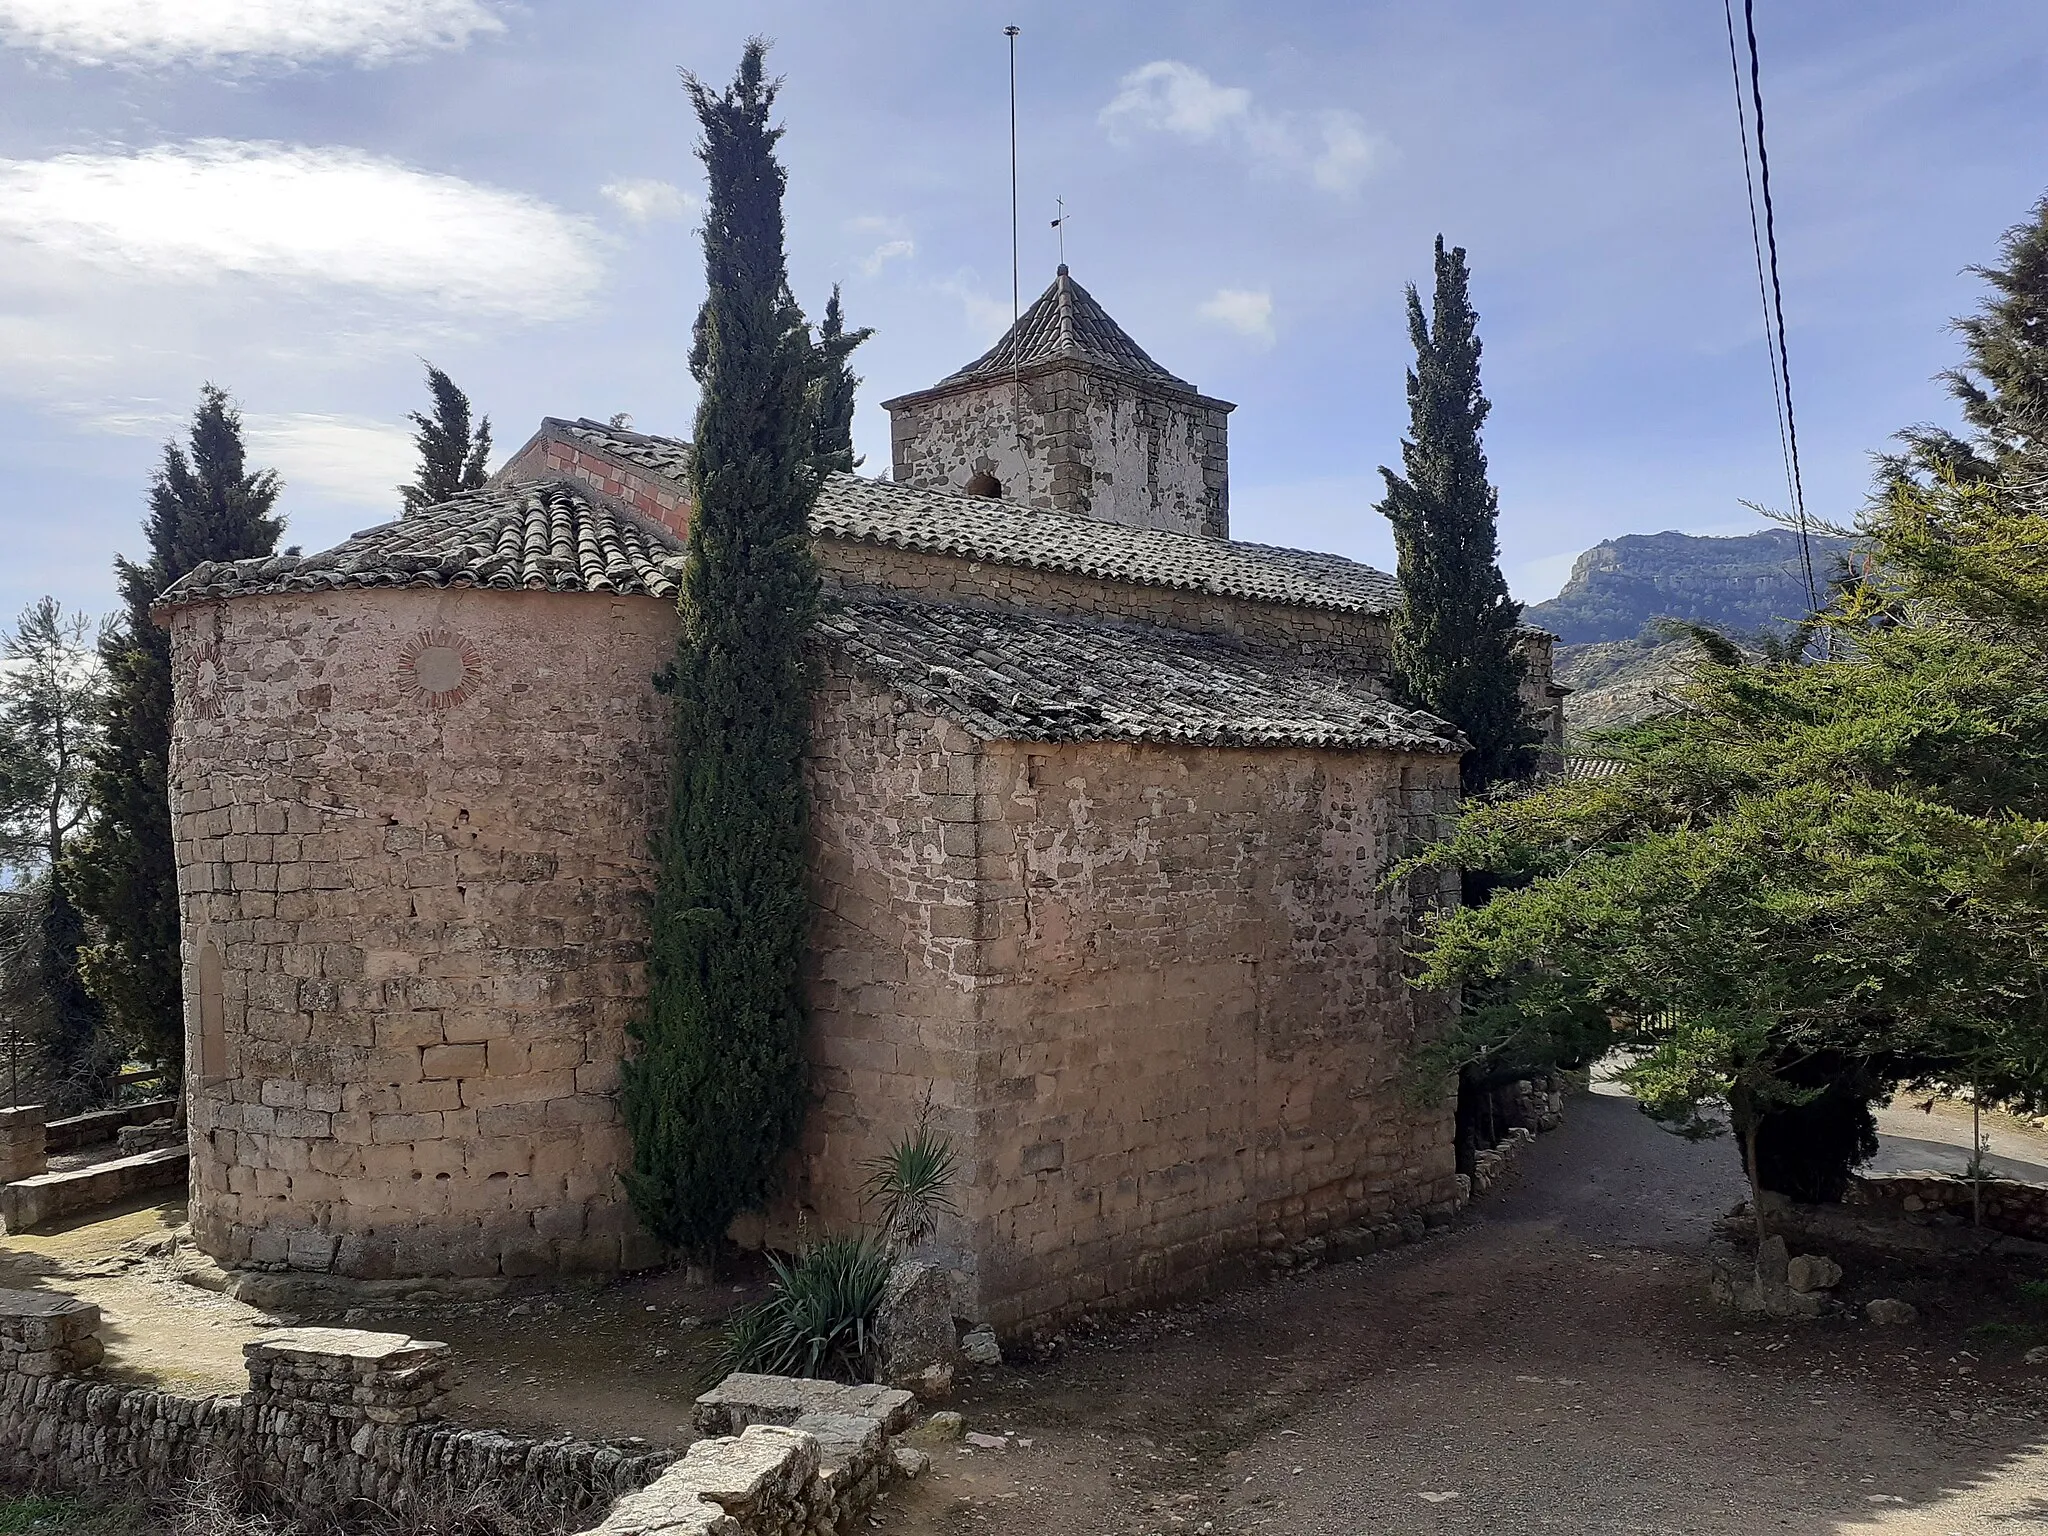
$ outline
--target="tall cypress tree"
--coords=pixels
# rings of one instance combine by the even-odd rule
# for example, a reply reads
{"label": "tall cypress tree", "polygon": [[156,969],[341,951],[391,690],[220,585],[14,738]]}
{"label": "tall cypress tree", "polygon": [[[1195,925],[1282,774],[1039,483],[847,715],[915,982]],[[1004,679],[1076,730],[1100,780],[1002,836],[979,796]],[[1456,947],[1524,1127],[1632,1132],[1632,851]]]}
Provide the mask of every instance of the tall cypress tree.
{"label": "tall cypress tree", "polygon": [[662,1243],[704,1256],[738,1213],[764,1202],[801,1125],[806,1093],[803,971],[809,931],[804,760],[811,702],[805,647],[819,595],[806,524],[817,486],[810,396],[817,369],[809,331],[787,285],[781,200],[786,178],[772,151],[782,132],[768,123],[778,84],[763,77],[764,41],[749,41],[734,83],[721,94],[684,75],[700,123],[709,190],[703,233],[708,293],[696,324],[690,367],[702,390],[691,465],[695,505],[681,600],[682,631],[675,663],[664,679],[675,715],[671,802],[659,845],[646,1011],[632,1032],[638,1048],[625,1070],[623,1104],[635,1151],[627,1191],[646,1228]]}
{"label": "tall cypress tree", "polygon": [[123,1038],[168,1064],[181,1063],[183,1042],[178,901],[168,790],[168,757],[172,696],[169,637],[150,620],[149,608],[164,589],[201,563],[273,554],[283,522],[270,514],[281,487],[274,471],[247,471],[239,414],[222,390],[208,383],[189,430],[189,453],[169,442],[151,488],[144,530],[151,554],[142,563],[116,557],[116,575],[126,611],[100,642],[109,689],[105,729],[88,775],[89,832],[69,860],[78,904],[97,924],[99,939],[81,957],[86,984]]}
{"label": "tall cypress tree", "polygon": [[860,464],[853,451],[852,426],[859,378],[853,373],[848,361],[853,351],[873,334],[871,327],[849,332],[845,330],[839,286],[834,284],[818,332],[817,371],[812,407],[815,418],[814,453],[820,473],[854,470]]}
{"label": "tall cypress tree", "polygon": [[1407,286],[1409,328],[1418,361],[1406,377],[1412,424],[1402,446],[1405,476],[1381,467],[1388,493],[1377,509],[1392,523],[1403,602],[1392,623],[1392,667],[1395,683],[1410,703],[1457,724],[1473,744],[1460,770],[1467,794],[1532,774],[1541,734],[1529,723],[1518,693],[1526,670],[1513,642],[1522,609],[1510,597],[1498,563],[1497,492],[1489,484],[1480,433],[1491,406],[1480,391],[1480,350],[1463,248],[1446,251],[1441,235],[1435,240],[1433,316],[1426,317],[1415,285]]}
{"label": "tall cypress tree", "polygon": [[399,487],[405,515],[410,515],[465,491],[482,487],[488,478],[487,463],[492,445],[491,428],[488,416],[472,432],[470,400],[444,370],[427,363],[426,376],[434,414],[409,413],[421,462],[415,483]]}

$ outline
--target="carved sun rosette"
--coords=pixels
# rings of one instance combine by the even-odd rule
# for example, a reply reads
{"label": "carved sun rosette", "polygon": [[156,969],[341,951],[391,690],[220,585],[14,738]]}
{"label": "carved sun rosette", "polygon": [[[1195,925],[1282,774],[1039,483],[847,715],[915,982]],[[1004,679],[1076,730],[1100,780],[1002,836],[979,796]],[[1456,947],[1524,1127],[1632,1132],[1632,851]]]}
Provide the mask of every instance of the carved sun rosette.
{"label": "carved sun rosette", "polygon": [[457,706],[473,696],[482,682],[484,656],[470,640],[456,632],[436,629],[415,634],[399,649],[399,685],[406,696],[437,710]]}
{"label": "carved sun rosette", "polygon": [[194,647],[186,661],[183,680],[188,712],[195,718],[211,719],[220,717],[224,710],[224,687],[221,669],[221,646],[217,640],[202,643]]}

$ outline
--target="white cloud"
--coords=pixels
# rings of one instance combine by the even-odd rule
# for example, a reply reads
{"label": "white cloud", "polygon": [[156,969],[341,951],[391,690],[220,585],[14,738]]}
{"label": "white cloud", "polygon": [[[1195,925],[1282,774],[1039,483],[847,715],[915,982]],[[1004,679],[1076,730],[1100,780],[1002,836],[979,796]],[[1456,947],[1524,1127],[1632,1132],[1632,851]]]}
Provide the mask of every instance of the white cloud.
{"label": "white cloud", "polygon": [[904,220],[891,216],[870,214],[848,219],[843,227],[853,234],[876,242],[859,261],[859,269],[865,277],[874,278],[890,261],[911,259],[916,255],[917,247],[911,228]]}
{"label": "white cloud", "polygon": [[915,241],[904,238],[886,241],[874,248],[861,262],[861,271],[868,277],[876,276],[889,261],[914,257],[916,250]]}
{"label": "white cloud", "polygon": [[1123,76],[1117,93],[1098,115],[1113,139],[1126,143],[1141,134],[1165,134],[1195,143],[1224,145],[1261,168],[1304,176],[1320,189],[1341,195],[1351,194],[1383,159],[1387,145],[1383,138],[1370,132],[1359,114],[1345,109],[1273,112],[1257,106],[1247,88],[1220,85],[1198,67],[1177,60],[1157,60]]}
{"label": "white cloud", "polygon": [[666,181],[643,178],[629,178],[605,184],[599,193],[615,204],[632,222],[644,224],[657,220],[681,218],[698,209],[699,199]]}
{"label": "white cloud", "polygon": [[1161,60],[1144,65],[1122,78],[1117,96],[1103,109],[1100,119],[1114,131],[1132,129],[1173,133],[1196,140],[1211,140],[1228,128],[1243,125],[1251,116],[1251,93],[1245,88],[1220,86],[1199,68],[1177,61]]}
{"label": "white cloud", "polygon": [[1012,327],[1011,297],[1006,293],[999,297],[989,295],[972,274],[964,272],[933,285],[934,290],[960,304],[968,333],[979,345],[986,346],[1001,338]]}
{"label": "white cloud", "polygon": [[1322,147],[1311,163],[1312,180],[1322,189],[1342,194],[1351,194],[1382,161],[1387,147],[1385,141],[1369,132],[1356,113],[1334,108],[1318,115]]}
{"label": "white cloud", "polygon": [[1264,343],[1271,343],[1275,338],[1272,316],[1273,307],[1270,292],[1263,290],[1221,289],[1198,306],[1198,314]]}
{"label": "white cloud", "polygon": [[233,68],[264,64],[294,65],[341,60],[374,67],[436,50],[461,48],[477,36],[503,32],[505,23],[479,0],[0,0],[0,43],[45,52],[79,64],[154,65],[188,63]]}
{"label": "white cloud", "polygon": [[530,319],[556,317],[579,310],[601,276],[594,235],[586,224],[535,198],[413,168],[350,150],[210,140],[123,155],[75,154],[39,161],[0,161],[0,252],[55,279],[83,269],[150,286],[209,284],[234,275],[287,286],[342,285],[417,304]]}
{"label": "white cloud", "polygon": [[317,492],[335,500],[380,508],[395,518],[401,509],[397,487],[414,479],[418,458],[409,428],[365,418],[313,413],[285,414],[247,413],[244,417],[244,431],[252,462],[275,467],[291,491]]}
{"label": "white cloud", "polygon": [[1524,560],[1506,572],[1511,593],[1517,600],[1527,603],[1546,601],[1557,595],[1569,576],[1579,556],[1578,551],[1569,551]]}

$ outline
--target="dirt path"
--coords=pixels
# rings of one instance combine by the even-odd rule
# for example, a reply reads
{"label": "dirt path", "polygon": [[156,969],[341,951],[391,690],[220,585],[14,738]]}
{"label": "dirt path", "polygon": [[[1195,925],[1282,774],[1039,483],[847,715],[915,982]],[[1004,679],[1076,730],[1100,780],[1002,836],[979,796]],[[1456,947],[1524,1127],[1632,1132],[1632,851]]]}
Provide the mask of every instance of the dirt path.
{"label": "dirt path", "polygon": [[[1424,1244],[1141,1320],[1077,1343],[1051,1365],[995,1371],[960,1394],[971,1429],[1010,1435],[1010,1450],[941,1449],[934,1476],[892,1496],[889,1530],[902,1536],[1130,1536],[1150,1532],[1263,1532],[1301,1536],[1440,1536],[1518,1531],[1736,1536],[1780,1530],[1853,1536],[2040,1536],[2048,1531],[2048,1371],[2022,1366],[2010,1341],[1993,1348],[1961,1333],[1962,1315],[1939,1294],[1914,1293],[1930,1318],[1925,1327],[1888,1333],[1851,1321],[1793,1327],[1744,1325],[1701,1302],[1697,1256],[1712,1216],[1741,1196],[1727,1146],[1686,1144],[1652,1127],[1622,1098],[1575,1100],[1567,1127],[1529,1150],[1510,1187],[1485,1200],[1457,1228]],[[1900,1291],[1902,1277],[1864,1269],[1848,1279],[1852,1294]]]}
{"label": "dirt path", "polygon": [[[1866,1167],[1866,1172],[1934,1171],[1960,1174],[1966,1172],[1972,1152],[1973,1124],[1970,1106],[1952,1100],[1904,1097],[1876,1111],[1881,1150]],[[1993,1175],[2033,1182],[2048,1182],[2048,1132],[2004,1113],[1990,1112],[1981,1121],[1987,1171]]]}

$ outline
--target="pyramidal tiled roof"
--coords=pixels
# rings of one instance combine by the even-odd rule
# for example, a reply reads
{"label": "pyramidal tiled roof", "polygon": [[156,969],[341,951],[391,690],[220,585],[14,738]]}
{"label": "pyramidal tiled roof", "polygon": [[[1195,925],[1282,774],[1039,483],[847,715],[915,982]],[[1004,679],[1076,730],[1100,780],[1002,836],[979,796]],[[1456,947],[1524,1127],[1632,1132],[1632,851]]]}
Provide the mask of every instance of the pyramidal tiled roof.
{"label": "pyramidal tiled roof", "polygon": [[1233,746],[1286,745],[1456,753],[1466,745],[1452,725],[1393,703],[1357,680],[1322,671],[1296,654],[1235,638],[1099,620],[963,607],[861,592],[834,599],[820,621],[820,634],[859,671],[923,709],[952,719],[983,739],[1041,741],[1106,740]]}
{"label": "pyramidal tiled roof", "polygon": [[509,482],[464,494],[419,513],[362,531],[333,548],[307,556],[284,555],[199,565],[165,592],[159,602],[170,604],[264,592],[303,592],[364,587],[463,587],[675,597],[682,550],[674,534],[593,498],[564,482]]}
{"label": "pyramidal tiled roof", "polygon": [[1020,369],[1046,363],[1066,361],[1093,364],[1136,379],[1190,393],[1198,393],[1193,385],[1159,366],[1079,283],[1074,281],[1063,263],[1050,287],[1021,315],[1013,328],[984,356],[940,381],[936,389],[1003,378]]}

